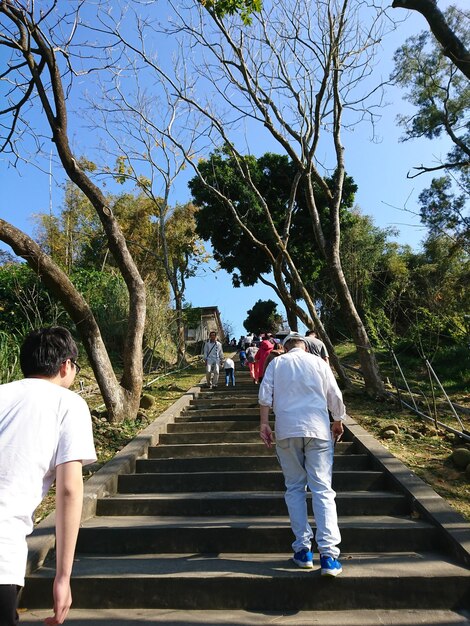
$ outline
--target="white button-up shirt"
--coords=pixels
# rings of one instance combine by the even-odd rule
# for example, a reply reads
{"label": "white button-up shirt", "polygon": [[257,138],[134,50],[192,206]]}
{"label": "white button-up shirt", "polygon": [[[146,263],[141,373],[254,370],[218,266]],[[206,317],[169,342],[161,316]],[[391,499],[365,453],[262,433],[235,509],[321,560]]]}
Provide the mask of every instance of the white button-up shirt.
{"label": "white button-up shirt", "polygon": [[221,343],[218,341],[211,342],[209,339],[204,345],[203,355],[204,359],[210,363],[215,363],[221,361],[223,358],[223,352]]}
{"label": "white button-up shirt", "polygon": [[345,419],[345,407],[340,389],[328,364],[319,357],[306,352],[300,348],[294,348],[288,352],[275,358],[267,367],[259,391],[259,405],[272,407],[275,415],[275,432],[277,440],[293,437],[307,437],[329,440],[331,436],[328,408],[335,420]]}

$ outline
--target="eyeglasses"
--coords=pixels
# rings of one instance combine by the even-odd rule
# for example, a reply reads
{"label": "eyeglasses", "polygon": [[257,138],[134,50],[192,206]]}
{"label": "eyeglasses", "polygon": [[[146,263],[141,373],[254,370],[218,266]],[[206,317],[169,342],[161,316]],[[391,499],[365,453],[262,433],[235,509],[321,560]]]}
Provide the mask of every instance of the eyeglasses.
{"label": "eyeglasses", "polygon": [[71,359],[70,358],[71,364],[72,362],[75,367],[76,371],[76,375],[80,374],[81,368],[77,362],[75,360]]}

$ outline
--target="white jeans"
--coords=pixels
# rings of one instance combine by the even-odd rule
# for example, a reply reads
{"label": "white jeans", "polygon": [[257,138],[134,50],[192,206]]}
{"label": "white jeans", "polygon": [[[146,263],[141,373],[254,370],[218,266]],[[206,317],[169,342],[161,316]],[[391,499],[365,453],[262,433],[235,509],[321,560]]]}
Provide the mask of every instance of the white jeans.
{"label": "white jeans", "polygon": [[308,516],[306,499],[308,486],[312,494],[312,504],[316,527],[315,539],[321,555],[338,558],[340,551],[337,545],[342,541],[338,525],[335,498],[336,494],[331,487],[333,459],[333,446],[331,441],[309,438],[295,437],[276,441],[276,452],[284,475],[286,488],[285,499],[288,509],[292,529],[296,539],[291,546],[296,553],[306,547],[310,551],[313,533],[308,520]]}
{"label": "white jeans", "polygon": [[[219,361],[208,361],[206,365],[206,381],[208,386],[212,385],[216,386],[218,384],[219,372]],[[211,380],[212,377],[212,382]]]}

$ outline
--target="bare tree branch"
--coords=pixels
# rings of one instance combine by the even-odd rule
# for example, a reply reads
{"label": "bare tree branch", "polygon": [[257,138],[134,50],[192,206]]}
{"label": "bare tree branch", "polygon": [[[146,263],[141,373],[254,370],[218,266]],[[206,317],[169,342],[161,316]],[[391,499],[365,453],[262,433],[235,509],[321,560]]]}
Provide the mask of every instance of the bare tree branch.
{"label": "bare tree branch", "polygon": [[[10,33],[6,37],[0,30],[0,49],[4,44],[10,49],[13,36],[16,43],[15,59],[22,58],[26,62],[28,70],[27,87],[24,91],[24,77],[21,71],[13,84],[22,95],[18,98],[16,108],[11,109],[13,118],[4,146],[10,145],[13,151],[12,139],[19,117],[19,112],[26,102],[30,102],[34,91],[38,97],[48,124],[60,160],[67,175],[83,192],[95,208],[105,231],[110,249],[128,288],[130,306],[125,348],[123,356],[124,366],[119,389],[114,389],[110,396],[107,389],[102,389],[111,419],[123,420],[125,416],[135,415],[139,404],[143,373],[142,356],[142,344],[145,320],[145,286],[127,247],[123,234],[104,195],[80,166],[71,149],[67,130],[68,116],[66,94],[59,59],[66,57],[66,71],[71,78],[70,63],[65,45],[59,47],[51,40],[55,29],[60,30],[73,16],[71,34],[76,31],[78,16],[74,7],[69,15],[66,11],[57,18],[55,14],[56,2],[49,5],[49,10],[39,10],[38,20],[35,15],[35,2],[25,5],[17,0],[2,0],[0,4],[0,18],[7,24]],[[99,382],[113,386],[115,382],[108,376],[101,376],[102,361],[101,356],[95,355],[92,365]],[[47,18],[54,16],[53,26],[47,26]],[[77,7],[81,6],[82,2],[78,2]],[[70,35],[66,41],[70,42]]]}

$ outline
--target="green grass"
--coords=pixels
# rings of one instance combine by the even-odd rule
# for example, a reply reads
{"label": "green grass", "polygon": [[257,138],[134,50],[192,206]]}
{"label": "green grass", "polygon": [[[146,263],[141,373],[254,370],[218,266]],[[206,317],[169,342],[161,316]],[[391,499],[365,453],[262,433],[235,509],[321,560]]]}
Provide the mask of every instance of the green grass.
{"label": "green grass", "polygon": [[0,331],[0,384],[4,384],[20,378],[21,374],[19,362],[19,357],[20,345],[19,340],[16,336],[4,331]]}
{"label": "green grass", "polygon": [[[451,460],[452,450],[458,441],[454,435],[440,428],[436,430],[433,424],[406,410],[401,410],[396,403],[378,403],[361,393],[344,394],[347,411],[357,422],[373,435],[392,453],[443,497],[457,511],[470,521],[470,482],[464,471],[457,469]],[[384,438],[383,433],[390,424],[398,426],[398,434],[392,439]]]}
{"label": "green grass", "polygon": [[[470,405],[470,350],[465,346],[454,346],[450,347],[444,347],[433,356],[431,365],[447,394],[452,395],[455,402]],[[431,403],[433,390],[438,400],[444,400],[444,394],[440,391],[439,386],[434,377],[431,382],[425,362],[411,345],[404,344],[396,348],[395,353],[401,369],[409,387],[419,395],[428,397]],[[397,385],[401,388],[405,389],[405,382],[390,353],[385,350],[376,350],[376,356],[384,379],[388,379],[393,387]],[[354,345],[350,342],[345,342],[336,346],[337,354],[344,363],[359,368],[359,363]]]}

